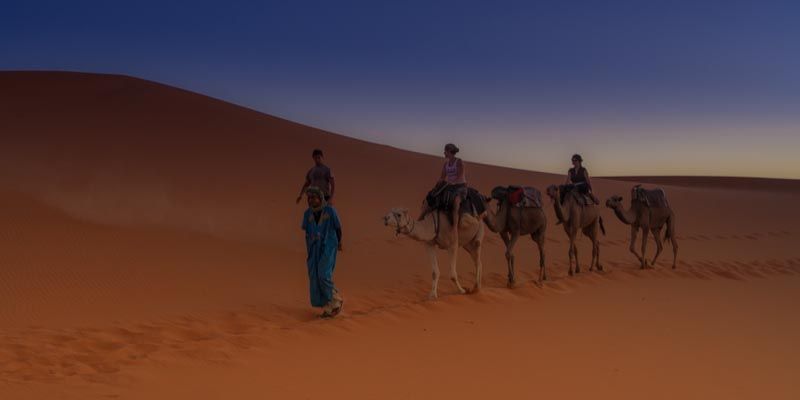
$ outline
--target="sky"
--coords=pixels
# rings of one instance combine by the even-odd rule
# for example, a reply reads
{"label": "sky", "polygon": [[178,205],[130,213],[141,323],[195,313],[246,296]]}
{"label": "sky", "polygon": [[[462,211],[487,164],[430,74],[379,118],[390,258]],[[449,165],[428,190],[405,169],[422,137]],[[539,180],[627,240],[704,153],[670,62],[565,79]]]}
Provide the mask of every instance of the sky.
{"label": "sky", "polygon": [[30,1],[4,1],[0,19],[0,70],[64,70],[126,74],[188,89],[332,132],[439,156],[445,143],[457,143],[465,160],[541,171],[565,173],[572,153],[581,153],[592,175],[708,175],[800,178],[800,1],[468,1],[146,1]]}

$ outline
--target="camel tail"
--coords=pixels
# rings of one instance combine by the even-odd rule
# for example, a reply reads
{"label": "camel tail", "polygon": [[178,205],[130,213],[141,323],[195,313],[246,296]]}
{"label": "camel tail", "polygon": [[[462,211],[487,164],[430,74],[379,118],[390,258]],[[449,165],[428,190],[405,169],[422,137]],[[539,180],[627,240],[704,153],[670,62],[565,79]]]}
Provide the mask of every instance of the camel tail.
{"label": "camel tail", "polygon": [[667,221],[666,226],[664,241],[666,241],[670,239],[674,234],[673,229],[673,225],[672,223],[673,221],[671,216]]}
{"label": "camel tail", "polygon": [[602,217],[599,217],[599,222],[601,231],[604,236],[606,235],[606,231],[604,225]]}

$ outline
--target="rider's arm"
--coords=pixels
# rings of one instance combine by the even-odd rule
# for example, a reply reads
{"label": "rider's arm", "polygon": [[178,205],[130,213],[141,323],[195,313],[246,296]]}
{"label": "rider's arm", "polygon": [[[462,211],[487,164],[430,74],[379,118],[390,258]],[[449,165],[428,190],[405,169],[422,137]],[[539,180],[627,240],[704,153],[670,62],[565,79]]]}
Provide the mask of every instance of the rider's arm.
{"label": "rider's arm", "polygon": [[310,185],[310,183],[311,183],[309,174],[306,174],[305,181],[302,187],[298,196],[298,198],[302,198],[302,197],[306,190]]}
{"label": "rider's arm", "polygon": [[589,171],[584,168],[583,172],[585,179],[586,183],[590,189],[592,187],[588,172]]}

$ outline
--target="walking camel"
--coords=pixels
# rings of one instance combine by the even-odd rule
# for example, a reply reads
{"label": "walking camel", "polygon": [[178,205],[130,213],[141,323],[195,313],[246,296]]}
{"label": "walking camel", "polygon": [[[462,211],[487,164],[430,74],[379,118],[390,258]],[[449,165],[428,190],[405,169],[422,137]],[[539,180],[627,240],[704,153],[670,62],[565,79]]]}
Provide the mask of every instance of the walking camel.
{"label": "walking camel", "polygon": [[[666,195],[662,189],[650,190],[643,189],[640,185],[636,185],[631,191],[631,206],[627,210],[622,206],[623,197],[616,195],[607,200],[606,206],[612,209],[619,220],[631,227],[631,240],[629,249],[637,258],[640,262],[642,270],[649,267],[646,257],[646,249],[648,233],[652,231],[657,247],[656,252],[650,265],[654,266],[663,249],[661,230],[666,226],[664,240],[670,240],[673,251],[673,260],[672,269],[676,268],[678,248],[675,232],[675,214],[666,200]],[[636,252],[635,246],[639,229],[642,233],[641,255]]]}
{"label": "walking camel", "polygon": [[514,287],[516,283],[515,274],[515,263],[514,248],[521,235],[529,235],[537,245],[539,252],[539,272],[538,283],[540,284],[547,279],[545,263],[545,252],[544,248],[547,223],[546,215],[541,207],[516,207],[511,205],[505,187],[497,187],[492,192],[492,198],[487,199],[487,206],[493,197],[498,203],[497,212],[492,212],[488,206],[484,221],[491,231],[499,234],[506,247],[505,255],[508,269],[508,287]]}
{"label": "walking camel", "polygon": [[[465,214],[460,217],[458,229],[456,233],[446,215],[441,211],[433,211],[428,213],[422,221],[410,217],[407,209],[399,208],[393,208],[384,218],[384,225],[393,228],[397,235],[401,234],[424,244],[431,264],[432,272],[432,287],[428,298],[433,299],[438,298],[438,282],[440,273],[436,251],[437,248],[447,250],[450,258],[450,278],[455,285],[459,293],[477,292],[481,289],[482,269],[481,258],[482,244],[485,234],[484,227],[480,219],[469,214]],[[463,247],[470,255],[475,266],[475,287],[468,291],[464,289],[459,282],[457,270],[457,253],[459,247]]]}
{"label": "walking camel", "polygon": [[554,185],[547,187],[547,194],[551,199],[554,206],[556,216],[560,224],[562,224],[569,239],[569,275],[573,275],[573,260],[575,266],[574,273],[580,273],[580,270],[576,242],[579,229],[592,241],[592,261],[588,271],[592,271],[595,267],[600,271],[604,271],[600,262],[599,231],[605,236],[605,230],[602,219],[599,214],[599,209],[594,203],[588,204],[582,204],[579,193],[575,190],[562,193],[565,188]]}

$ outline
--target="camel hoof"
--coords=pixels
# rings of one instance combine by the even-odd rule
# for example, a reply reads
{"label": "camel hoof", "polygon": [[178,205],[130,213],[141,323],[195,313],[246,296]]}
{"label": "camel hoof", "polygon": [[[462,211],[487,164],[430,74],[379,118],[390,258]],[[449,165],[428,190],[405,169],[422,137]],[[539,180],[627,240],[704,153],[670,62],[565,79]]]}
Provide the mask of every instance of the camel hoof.
{"label": "camel hoof", "polygon": [[569,276],[573,276],[574,274],[575,273],[571,270],[568,271]]}
{"label": "camel hoof", "polygon": [[604,268],[600,265],[599,265],[596,267],[599,272],[603,272],[604,270]]}
{"label": "camel hoof", "polygon": [[507,284],[507,287],[510,289],[512,289],[516,287],[516,282],[512,280],[509,280]]}
{"label": "camel hoof", "polygon": [[433,301],[438,299],[438,295],[435,293],[430,293],[428,296],[428,300]]}

